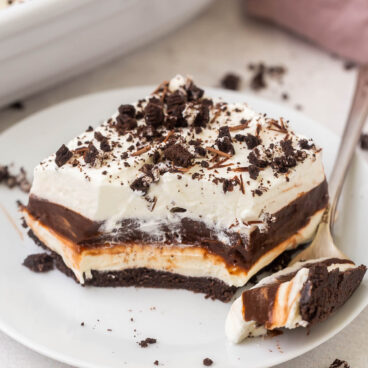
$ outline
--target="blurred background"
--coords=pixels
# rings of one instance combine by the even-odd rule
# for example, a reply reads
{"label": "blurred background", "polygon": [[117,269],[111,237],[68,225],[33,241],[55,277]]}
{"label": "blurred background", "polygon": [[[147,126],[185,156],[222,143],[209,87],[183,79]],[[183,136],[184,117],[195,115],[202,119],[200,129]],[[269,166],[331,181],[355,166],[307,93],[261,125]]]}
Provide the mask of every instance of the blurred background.
{"label": "blurred background", "polygon": [[[0,83],[0,131],[27,115],[63,100],[107,89],[149,84],[154,85],[178,73],[191,75],[203,86],[221,86],[221,81],[228,72],[240,77],[239,90],[257,94],[303,111],[340,134],[350,103],[357,69],[356,62],[364,60],[364,41],[368,45],[367,26],[363,27],[368,17],[368,10],[360,11],[365,2],[357,0],[349,2],[337,0],[313,1],[301,0],[296,7],[292,0],[267,1],[263,0],[103,0],[13,0],[13,5],[3,8],[10,0],[0,0]],[[260,62],[267,68],[282,67],[283,73],[265,71],[264,86],[255,89],[252,80],[257,73]]]}
{"label": "blurred background", "polygon": [[[6,0],[0,0],[0,133],[26,116],[62,101],[86,94],[117,88],[141,85],[156,85],[178,73],[191,75],[202,86],[227,88],[258,95],[301,111],[340,135],[350,106],[359,63],[368,62],[368,7],[365,0],[247,0]],[[335,357],[348,360],[352,367],[366,367],[366,356],[359,351],[357,341],[366,341],[368,328],[368,314],[367,311],[336,337],[309,353],[279,368],[303,367],[327,367]],[[0,367],[67,367],[34,353],[0,333]]]}

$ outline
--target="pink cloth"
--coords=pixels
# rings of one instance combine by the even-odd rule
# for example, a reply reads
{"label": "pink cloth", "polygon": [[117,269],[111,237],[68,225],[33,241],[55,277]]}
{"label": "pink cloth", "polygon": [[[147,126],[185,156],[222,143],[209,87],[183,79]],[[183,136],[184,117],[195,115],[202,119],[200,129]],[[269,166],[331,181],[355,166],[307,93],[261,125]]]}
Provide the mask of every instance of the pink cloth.
{"label": "pink cloth", "polygon": [[247,0],[247,11],[249,15],[253,15],[273,22],[297,33],[316,43],[330,51],[350,60],[360,63],[368,63],[368,0]]}

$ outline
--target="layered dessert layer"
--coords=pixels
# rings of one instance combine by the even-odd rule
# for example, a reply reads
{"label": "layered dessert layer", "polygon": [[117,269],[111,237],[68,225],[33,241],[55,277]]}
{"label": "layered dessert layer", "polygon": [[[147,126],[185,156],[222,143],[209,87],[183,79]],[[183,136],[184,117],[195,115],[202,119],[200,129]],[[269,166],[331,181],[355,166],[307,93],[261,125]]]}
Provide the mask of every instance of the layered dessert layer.
{"label": "layered dessert layer", "polygon": [[168,273],[185,277],[207,279],[209,284],[225,285],[231,290],[244,285],[251,276],[269,263],[285,250],[307,241],[312,237],[328,201],[327,188],[320,151],[312,141],[295,134],[284,119],[276,120],[255,112],[244,103],[230,103],[210,98],[188,78],[177,76],[169,82],[165,82],[151,95],[133,104],[121,105],[115,115],[96,128],[90,127],[36,167],[28,205],[24,210],[26,221],[35,235],[49,248],[58,254],[80,283],[88,283],[105,273],[139,269]]}
{"label": "layered dessert layer", "polygon": [[284,328],[293,329],[299,327],[307,327],[324,320],[349,299],[361,282],[366,271],[366,266],[356,266],[352,261],[334,258],[327,258],[309,261],[299,262],[272,275],[265,278],[251,289],[247,290],[233,303],[226,320],[226,335],[231,342],[238,343],[248,337],[254,337],[266,334],[270,330],[277,328]]}

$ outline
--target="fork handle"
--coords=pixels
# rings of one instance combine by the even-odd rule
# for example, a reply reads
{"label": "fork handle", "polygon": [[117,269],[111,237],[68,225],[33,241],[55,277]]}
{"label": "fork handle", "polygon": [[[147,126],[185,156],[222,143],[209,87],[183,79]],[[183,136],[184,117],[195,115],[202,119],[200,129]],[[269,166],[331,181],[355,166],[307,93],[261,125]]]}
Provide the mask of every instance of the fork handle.
{"label": "fork handle", "polygon": [[360,67],[354,97],[345,127],[340,145],[329,182],[330,208],[327,220],[330,226],[331,232],[335,219],[336,209],[346,175],[352,158],[356,149],[357,144],[362,131],[363,125],[368,117],[368,65]]}

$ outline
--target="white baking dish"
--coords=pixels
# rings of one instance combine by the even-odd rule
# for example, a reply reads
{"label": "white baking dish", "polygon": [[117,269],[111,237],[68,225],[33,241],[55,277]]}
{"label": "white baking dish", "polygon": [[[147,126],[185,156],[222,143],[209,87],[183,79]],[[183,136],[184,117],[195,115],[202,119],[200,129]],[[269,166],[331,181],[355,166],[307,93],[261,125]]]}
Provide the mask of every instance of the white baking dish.
{"label": "white baking dish", "polygon": [[212,0],[30,0],[0,11],[0,107],[61,81],[86,71],[108,60],[137,48],[181,25],[203,9]]}

